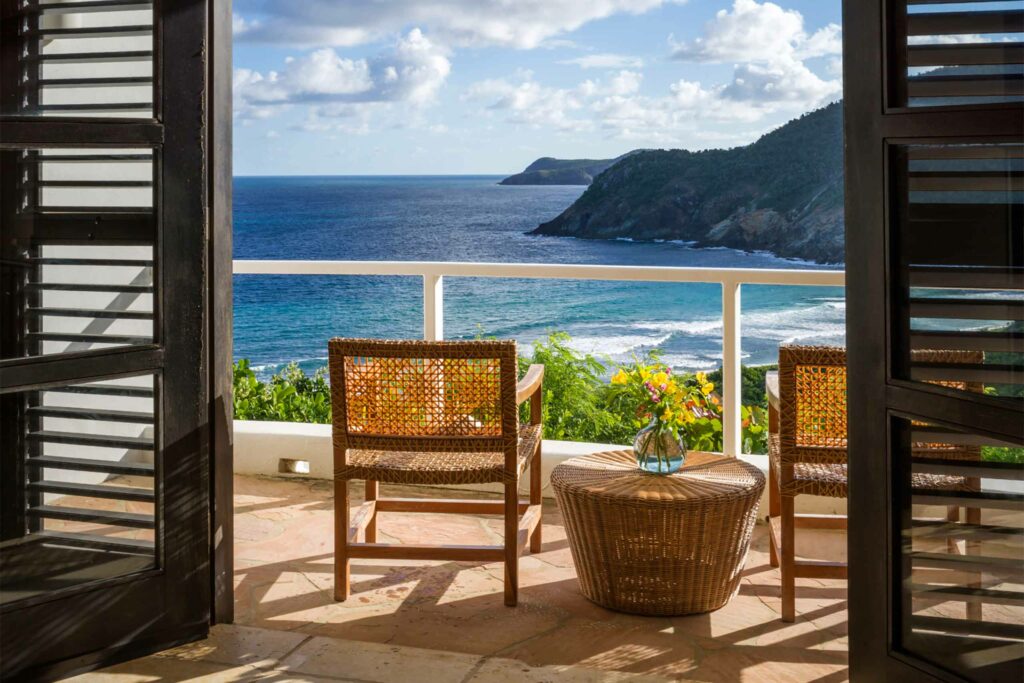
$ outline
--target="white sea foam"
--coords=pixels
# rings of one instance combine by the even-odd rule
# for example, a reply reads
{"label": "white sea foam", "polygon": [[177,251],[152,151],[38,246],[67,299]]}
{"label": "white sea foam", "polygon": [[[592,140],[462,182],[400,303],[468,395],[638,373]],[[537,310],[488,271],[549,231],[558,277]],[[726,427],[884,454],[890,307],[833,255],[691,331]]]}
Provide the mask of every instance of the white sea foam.
{"label": "white sea foam", "polygon": [[[741,330],[744,337],[776,341],[780,343],[790,343],[809,340],[818,340],[836,343],[845,337],[845,301],[841,299],[829,299],[815,305],[781,310],[748,312],[743,314],[741,321]],[[642,331],[685,335],[690,336],[720,337],[722,333],[722,321],[718,319],[699,319],[690,321],[675,321],[667,322],[645,321],[635,323],[630,327]]]}
{"label": "white sea foam", "polygon": [[568,346],[577,352],[598,355],[608,355],[614,358],[620,358],[640,349],[658,347],[665,343],[671,337],[671,333],[664,333],[656,336],[644,335],[573,336]]}
{"label": "white sea foam", "polygon": [[696,336],[721,336],[722,324],[721,319],[709,319],[705,320],[681,321],[643,321],[632,324],[631,328],[640,330]]}
{"label": "white sea foam", "polygon": [[662,357],[662,361],[673,368],[691,371],[717,369],[721,363],[720,359],[693,354],[683,354],[667,354]]}

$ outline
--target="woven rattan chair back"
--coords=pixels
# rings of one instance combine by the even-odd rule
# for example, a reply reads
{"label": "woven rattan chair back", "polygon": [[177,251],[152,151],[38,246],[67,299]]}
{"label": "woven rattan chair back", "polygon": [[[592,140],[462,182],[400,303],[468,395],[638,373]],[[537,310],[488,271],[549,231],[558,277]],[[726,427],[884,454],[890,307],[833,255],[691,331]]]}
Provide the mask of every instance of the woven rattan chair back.
{"label": "woven rattan chair back", "polygon": [[[782,345],[779,350],[779,441],[781,462],[845,463],[847,459],[847,397],[846,352],[844,347]],[[984,353],[972,351],[915,350],[912,355],[913,361],[927,363],[981,363]],[[915,455],[964,459],[978,459],[978,448],[920,443],[913,446]],[[981,391],[982,387],[976,383],[943,381],[934,383],[969,391]]]}
{"label": "woven rattan chair back", "polygon": [[433,452],[505,452],[515,462],[518,427],[518,409],[516,403],[517,357],[515,341],[402,341],[336,338],[329,341],[329,363],[331,382],[334,445],[343,454],[347,448],[372,450]]}

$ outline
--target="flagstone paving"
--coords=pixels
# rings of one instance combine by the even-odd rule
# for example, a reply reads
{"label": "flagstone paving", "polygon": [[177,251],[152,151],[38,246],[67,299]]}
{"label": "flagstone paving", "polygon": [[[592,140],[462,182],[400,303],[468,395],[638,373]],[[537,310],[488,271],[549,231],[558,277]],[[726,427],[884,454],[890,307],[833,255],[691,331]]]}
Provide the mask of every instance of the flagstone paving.
{"label": "flagstone paving", "polygon": [[[211,676],[210,680],[521,681],[629,680],[839,682],[847,680],[847,606],[845,581],[800,579],[797,585],[797,622],[788,625],[780,621],[779,572],[768,565],[767,526],[757,525],[739,591],[726,607],[709,614],[669,618],[635,616],[606,610],[586,600],[579,592],[570,553],[556,504],[545,501],[543,552],[521,558],[519,607],[503,606],[502,565],[461,562],[352,560],[352,596],[342,604],[332,599],[332,485],[327,481],[237,476],[235,482],[236,626],[217,627],[210,639],[82,678],[91,681],[166,681]],[[380,542],[497,543],[501,540],[501,518],[432,514],[385,513],[379,517]],[[841,532],[807,530],[798,539],[798,554],[811,558],[844,560],[846,539]],[[452,496],[450,491],[383,486],[382,496]]]}

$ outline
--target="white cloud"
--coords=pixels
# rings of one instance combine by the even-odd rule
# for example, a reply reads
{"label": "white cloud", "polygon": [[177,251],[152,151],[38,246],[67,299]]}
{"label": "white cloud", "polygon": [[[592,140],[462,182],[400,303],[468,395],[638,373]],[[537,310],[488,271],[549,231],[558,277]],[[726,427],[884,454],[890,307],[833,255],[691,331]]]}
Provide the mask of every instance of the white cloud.
{"label": "white cloud", "polygon": [[559,61],[560,64],[576,65],[584,69],[633,69],[642,68],[644,64],[642,58],[631,56],[612,53],[600,53]]}
{"label": "white cloud", "polygon": [[588,80],[575,89],[552,88],[541,85],[534,80],[532,72],[525,71],[518,74],[516,80],[506,79],[489,79],[472,84],[465,94],[464,99],[483,103],[489,110],[502,113],[508,122],[533,127],[550,127],[561,131],[582,130],[590,126],[588,120],[575,118],[573,114],[583,108],[595,85]]}
{"label": "white cloud", "polygon": [[286,59],[282,71],[270,71],[266,75],[249,69],[236,69],[234,76],[235,111],[243,118],[265,118],[273,113],[275,107],[297,104],[334,105],[333,116],[360,103],[403,102],[422,106],[432,101],[450,73],[451,66],[445,50],[434,44],[418,29],[413,29],[404,36],[400,37],[392,48],[370,59],[349,59],[341,57],[331,48],[320,48],[300,57]]}
{"label": "white cloud", "polygon": [[721,9],[706,26],[702,36],[688,43],[673,43],[673,58],[685,61],[720,63],[736,63],[732,82],[719,91],[722,97],[741,102],[790,104],[807,110],[820,105],[841,94],[841,84],[838,79],[824,80],[808,68],[804,61],[816,57],[833,57],[827,68],[833,75],[837,75],[836,56],[842,53],[841,28],[832,23],[810,34],[805,31],[803,15],[795,10],[787,10],[771,2],[759,3],[755,0],[735,0],[731,11]]}
{"label": "white cloud", "polygon": [[700,83],[680,80],[659,96],[641,95],[642,73],[622,69],[601,80],[586,79],[572,88],[556,88],[537,83],[532,72],[523,71],[510,78],[485,80],[473,84],[464,95],[463,100],[478,102],[484,106],[484,113],[501,116],[508,123],[536,128],[547,127],[562,132],[575,132],[600,129],[612,137],[645,141],[649,143],[679,144],[683,133],[692,134],[702,122],[751,122],[759,120],[769,109],[735,101],[723,96],[725,85],[705,89]]}
{"label": "white cloud", "polygon": [[238,14],[236,13],[232,15],[232,29],[233,35],[238,36],[243,34],[252,29],[254,26],[253,22],[248,21]]}
{"label": "white cloud", "polygon": [[609,94],[622,96],[634,94],[639,91],[643,77],[639,72],[626,70],[623,70],[611,77],[608,88]]}
{"label": "white cloud", "polygon": [[800,107],[811,108],[839,95],[841,90],[838,80],[823,80],[808,69],[802,62],[781,60],[775,63],[761,64],[754,63],[738,66],[735,71],[732,82],[722,90],[722,95],[730,99],[743,102],[792,103]]}
{"label": "white cloud", "polygon": [[336,0],[238,0],[234,6],[249,20],[256,19],[242,35],[247,40],[308,46],[351,46],[365,43],[401,31],[408,25],[421,26],[443,42],[456,46],[501,46],[517,48],[534,48],[555,37],[574,30],[589,22],[621,13],[640,14],[668,3],[679,4],[680,0],[437,0],[340,1]]}
{"label": "white cloud", "polygon": [[786,10],[771,2],[758,3],[754,0],[735,0],[732,11],[720,10],[706,26],[703,36],[689,43],[674,44],[673,56],[680,60],[723,63],[734,62],[772,62],[788,59],[801,59],[842,53],[840,26],[830,24],[809,35],[804,30],[803,16],[797,10]]}

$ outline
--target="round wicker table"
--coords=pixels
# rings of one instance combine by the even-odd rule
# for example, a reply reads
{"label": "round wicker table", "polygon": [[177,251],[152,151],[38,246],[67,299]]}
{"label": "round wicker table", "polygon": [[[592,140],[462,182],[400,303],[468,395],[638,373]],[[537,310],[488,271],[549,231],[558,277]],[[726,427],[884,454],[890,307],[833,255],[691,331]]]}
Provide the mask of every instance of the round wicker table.
{"label": "round wicker table", "polygon": [[620,611],[647,615],[678,615],[712,611],[725,605],[738,587],[765,480],[759,469],[738,459],[700,452],[689,452],[682,470],[669,476],[640,472],[631,451],[615,451],[574,458],[558,465],[551,476],[583,594],[597,604]]}

